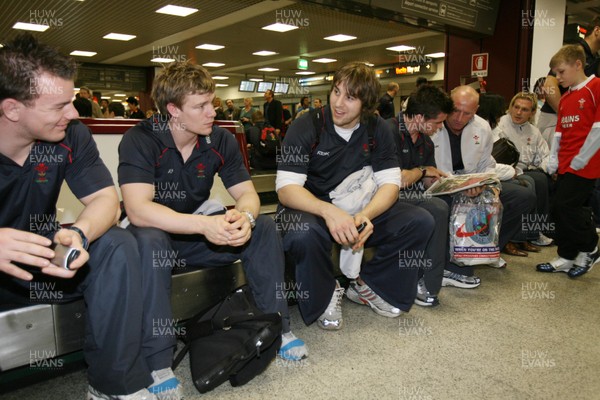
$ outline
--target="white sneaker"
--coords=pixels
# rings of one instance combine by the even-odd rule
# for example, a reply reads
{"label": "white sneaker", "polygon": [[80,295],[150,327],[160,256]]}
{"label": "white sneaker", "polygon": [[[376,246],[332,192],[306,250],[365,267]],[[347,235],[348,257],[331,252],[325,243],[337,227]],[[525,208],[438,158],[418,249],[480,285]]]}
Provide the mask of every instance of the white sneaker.
{"label": "white sneaker", "polygon": [[341,329],[343,324],[343,320],[341,306],[341,301],[343,297],[344,292],[344,288],[340,287],[339,283],[336,279],[336,287],[333,293],[329,304],[324,313],[319,317],[317,322],[319,327],[326,330],[337,330]]}
{"label": "white sneaker", "polygon": [[132,394],[126,395],[106,395],[93,388],[91,385],[88,385],[88,392],[85,400],[157,400],[157,397],[146,389],[142,389]]}
{"label": "white sneaker", "polygon": [[304,341],[298,338],[290,331],[282,334],[282,343],[277,355],[281,358],[285,360],[299,361],[308,358],[308,349]]}
{"label": "white sneaker", "polygon": [[398,317],[402,312],[401,310],[389,304],[373,291],[367,284],[361,285],[356,281],[352,281],[346,293],[347,297],[352,301],[359,304],[369,305],[377,314],[392,318]]}
{"label": "white sneaker", "polygon": [[539,235],[538,239],[531,241],[532,244],[537,246],[546,247],[544,246],[549,246],[553,243],[553,239],[549,238],[541,233],[539,233]]}
{"label": "white sneaker", "polygon": [[152,371],[151,375],[155,382],[148,387],[148,391],[156,396],[156,399],[161,400],[178,400],[182,399],[182,387],[179,381],[175,376],[171,368],[166,368],[164,369]]}
{"label": "white sneaker", "polygon": [[478,287],[481,283],[481,279],[476,276],[468,276],[446,270],[444,270],[443,274],[442,287],[451,286],[461,288],[470,289]]}

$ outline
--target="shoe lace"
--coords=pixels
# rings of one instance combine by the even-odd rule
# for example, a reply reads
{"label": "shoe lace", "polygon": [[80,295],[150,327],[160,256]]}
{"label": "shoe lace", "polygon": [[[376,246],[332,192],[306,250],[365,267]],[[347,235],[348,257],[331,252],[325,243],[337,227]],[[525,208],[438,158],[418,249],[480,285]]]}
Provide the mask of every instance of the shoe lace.
{"label": "shoe lace", "polygon": [[428,295],[428,292],[426,288],[425,283],[423,279],[419,279],[417,286],[417,293],[421,295],[426,296]]}
{"label": "shoe lace", "polygon": [[341,303],[345,289],[342,287],[336,287],[333,294],[329,304],[327,308],[327,310],[332,310],[339,312],[341,311]]}

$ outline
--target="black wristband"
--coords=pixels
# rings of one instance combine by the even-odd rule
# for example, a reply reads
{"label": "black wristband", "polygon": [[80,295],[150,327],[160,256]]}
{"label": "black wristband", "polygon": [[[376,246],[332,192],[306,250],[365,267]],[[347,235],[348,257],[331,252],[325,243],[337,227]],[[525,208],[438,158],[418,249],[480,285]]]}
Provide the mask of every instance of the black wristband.
{"label": "black wristband", "polygon": [[89,242],[82,230],[75,226],[71,226],[67,229],[74,231],[80,235],[82,242],[82,247],[87,251],[89,246]]}

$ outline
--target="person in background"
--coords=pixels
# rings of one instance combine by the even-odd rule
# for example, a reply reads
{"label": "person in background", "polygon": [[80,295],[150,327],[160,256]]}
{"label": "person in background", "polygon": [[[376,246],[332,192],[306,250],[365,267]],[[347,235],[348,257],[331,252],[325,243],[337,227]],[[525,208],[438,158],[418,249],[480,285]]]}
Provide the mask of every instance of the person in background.
{"label": "person in background", "polygon": [[[487,92],[485,93],[481,93],[479,97],[479,107],[476,114],[488,122],[493,132],[497,126],[501,117],[506,114],[506,103],[504,97],[500,95]],[[497,140],[496,134],[494,134],[494,141]]]}
{"label": "person in background", "polygon": [[108,111],[108,107],[109,103],[108,99],[101,99],[101,105],[100,103],[102,114],[103,114],[103,118],[108,118],[109,116]]}
{"label": "person in background", "polygon": [[108,118],[113,118],[117,119],[122,118],[120,119],[125,118],[125,109],[124,105],[120,102],[111,102],[108,107],[108,111],[109,113]]}
{"label": "person in background", "polygon": [[92,107],[92,112],[91,116],[94,118],[102,118],[103,114],[100,105],[95,101],[94,100],[92,91],[87,87],[85,86],[81,86],[79,92],[80,96],[90,102]]}
{"label": "person in background", "polygon": [[246,134],[248,130],[252,125],[252,116],[256,110],[253,106],[253,99],[247,96],[244,100],[244,107],[240,111],[239,117],[244,127]]}
{"label": "person in background", "polygon": [[[429,84],[428,83],[428,81],[426,77],[418,77],[416,81],[415,88],[415,90],[418,90],[421,86]],[[408,97],[402,102],[401,106],[401,110],[404,112],[408,103]]]}
{"label": "person in background", "polygon": [[215,120],[224,120],[226,119],[221,99],[219,97],[215,97],[213,101],[213,107],[216,113]]}
{"label": "person in background", "polygon": [[398,94],[399,90],[399,85],[395,82],[390,82],[387,87],[387,91],[380,99],[377,107],[377,111],[382,118],[387,119],[395,117],[394,97]]}
{"label": "person in background", "polygon": [[[501,117],[496,131],[498,138],[507,138],[515,145],[520,154],[519,161],[516,166],[518,179],[526,179],[528,184],[535,192],[537,201],[535,212],[528,220],[533,221],[543,221],[548,219],[550,206],[550,178],[546,171],[550,153],[546,142],[543,138],[538,128],[531,123],[536,112],[537,101],[534,94],[527,92],[520,92],[513,97],[508,108],[508,113]],[[535,246],[549,246],[553,241],[536,229],[526,233],[526,240],[531,240]]]}
{"label": "person in background", "polygon": [[261,137],[262,131],[265,126],[265,120],[261,111],[256,111],[252,116],[252,125],[246,133],[250,151],[250,163],[253,168],[259,170],[275,170],[277,167],[276,158],[276,154],[268,156],[259,150],[261,145]]}
{"label": "person in background", "polygon": [[234,100],[228,99],[226,101],[226,108],[224,111],[225,119],[230,120],[239,120],[240,113],[240,109],[235,107],[233,101]]}
{"label": "person in background", "polygon": [[269,89],[264,94],[265,102],[263,106],[263,114],[265,118],[266,123],[275,128],[277,134],[280,135],[282,130],[283,124],[283,107],[282,103],[278,100],[274,98],[275,95],[273,91]]}
{"label": "person in background", "polygon": [[91,118],[92,116],[92,106],[90,102],[86,99],[80,96],[76,96],[75,100],[72,101],[73,105],[77,111],[80,118]]}
{"label": "person in background", "polygon": [[322,102],[320,98],[315,98],[313,101],[313,108],[315,109],[319,109],[323,107]]}
{"label": "person in background", "polygon": [[138,101],[135,97],[132,96],[128,97],[126,102],[128,103],[130,109],[130,113],[129,118],[132,119],[144,119],[145,117],[145,113],[140,109],[139,108],[139,103]]}
{"label": "person in background", "polygon": [[544,87],[546,77],[539,77],[535,83],[532,91],[537,97],[537,108],[536,106],[537,111],[534,116],[534,121],[531,123],[538,127],[538,123],[540,114],[545,102],[546,97]]}
{"label": "person in background", "polygon": [[299,115],[303,115],[301,113],[305,110],[311,110],[314,108],[310,107],[310,100],[308,96],[303,96],[301,99],[299,106],[296,110],[296,119]]}

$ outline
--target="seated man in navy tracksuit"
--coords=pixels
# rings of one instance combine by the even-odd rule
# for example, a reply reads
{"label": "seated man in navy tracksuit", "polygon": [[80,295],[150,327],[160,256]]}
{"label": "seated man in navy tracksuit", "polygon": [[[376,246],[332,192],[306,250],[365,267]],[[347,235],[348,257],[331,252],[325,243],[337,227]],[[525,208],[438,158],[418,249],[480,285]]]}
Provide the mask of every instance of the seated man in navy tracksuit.
{"label": "seated man in navy tracksuit", "polygon": [[[141,268],[135,237],[128,232],[115,226],[119,215],[119,201],[110,173],[102,161],[89,129],[77,120],[78,114],[71,101],[77,63],[48,46],[38,43],[31,35],[25,34],[4,45],[0,50],[0,233],[0,293],[0,304],[19,302],[27,304],[66,302],[83,297],[86,304],[86,332],[84,350],[89,386],[86,399],[90,400],[127,398],[132,400],[177,399],[178,381],[172,376],[164,379],[164,368],[169,370],[172,353],[152,337],[152,326],[142,315],[154,316],[153,304],[143,303],[142,289],[145,273]],[[69,228],[62,228],[56,217],[56,204],[63,182],[67,183],[72,191],[85,207]],[[81,254],[67,267],[56,265],[51,243],[60,244],[78,250]],[[169,297],[156,296],[156,302],[169,302]],[[161,364],[157,359],[166,354],[165,363]]]}
{"label": "seated man in navy tracksuit", "polygon": [[[290,331],[289,316],[285,294],[281,292],[283,285],[284,256],[280,238],[272,219],[259,214],[260,202],[234,137],[230,132],[213,124],[216,113],[211,103],[215,95],[215,83],[206,69],[190,62],[175,62],[170,64],[155,77],[152,96],[161,113],[141,122],[126,132],[119,147],[119,182],[131,229],[138,240],[143,267],[154,270],[157,277],[152,290],[145,292],[145,302],[153,303],[155,293],[170,294],[171,268],[179,266],[201,267],[223,266],[241,259],[246,276],[258,307],[265,312],[280,312],[283,320],[283,335],[280,356],[290,360],[299,360],[308,356],[307,346]],[[235,202],[235,207],[224,213],[223,206],[216,210],[209,199],[214,180],[217,173]],[[170,302],[159,304],[161,319],[172,320]],[[168,342],[175,347],[175,337],[171,337]]]}
{"label": "seated man in navy tracksuit", "polygon": [[[378,314],[389,317],[396,317],[410,309],[415,299],[418,268],[411,261],[424,256],[424,250],[433,228],[433,217],[421,208],[398,202],[398,193],[400,185],[400,170],[391,129],[381,117],[374,116],[380,85],[373,70],[361,63],[350,63],[337,72],[333,80],[329,106],[322,109],[320,132],[316,132],[314,112],[301,116],[290,126],[282,147],[276,182],[276,187],[281,205],[278,217],[286,250],[296,262],[296,280],[301,291],[308,293],[299,300],[300,311],[306,323],[317,321],[320,328],[332,330],[340,329],[343,323],[341,304],[343,290],[334,278],[331,254],[333,242],[358,249],[364,246],[377,247],[375,257],[361,267],[360,276],[350,284],[347,295],[350,300],[370,306]],[[347,177],[366,166],[372,166],[377,190],[368,204],[358,213],[351,215],[331,203],[330,192]],[[363,223],[367,226],[359,233],[356,228]]]}

